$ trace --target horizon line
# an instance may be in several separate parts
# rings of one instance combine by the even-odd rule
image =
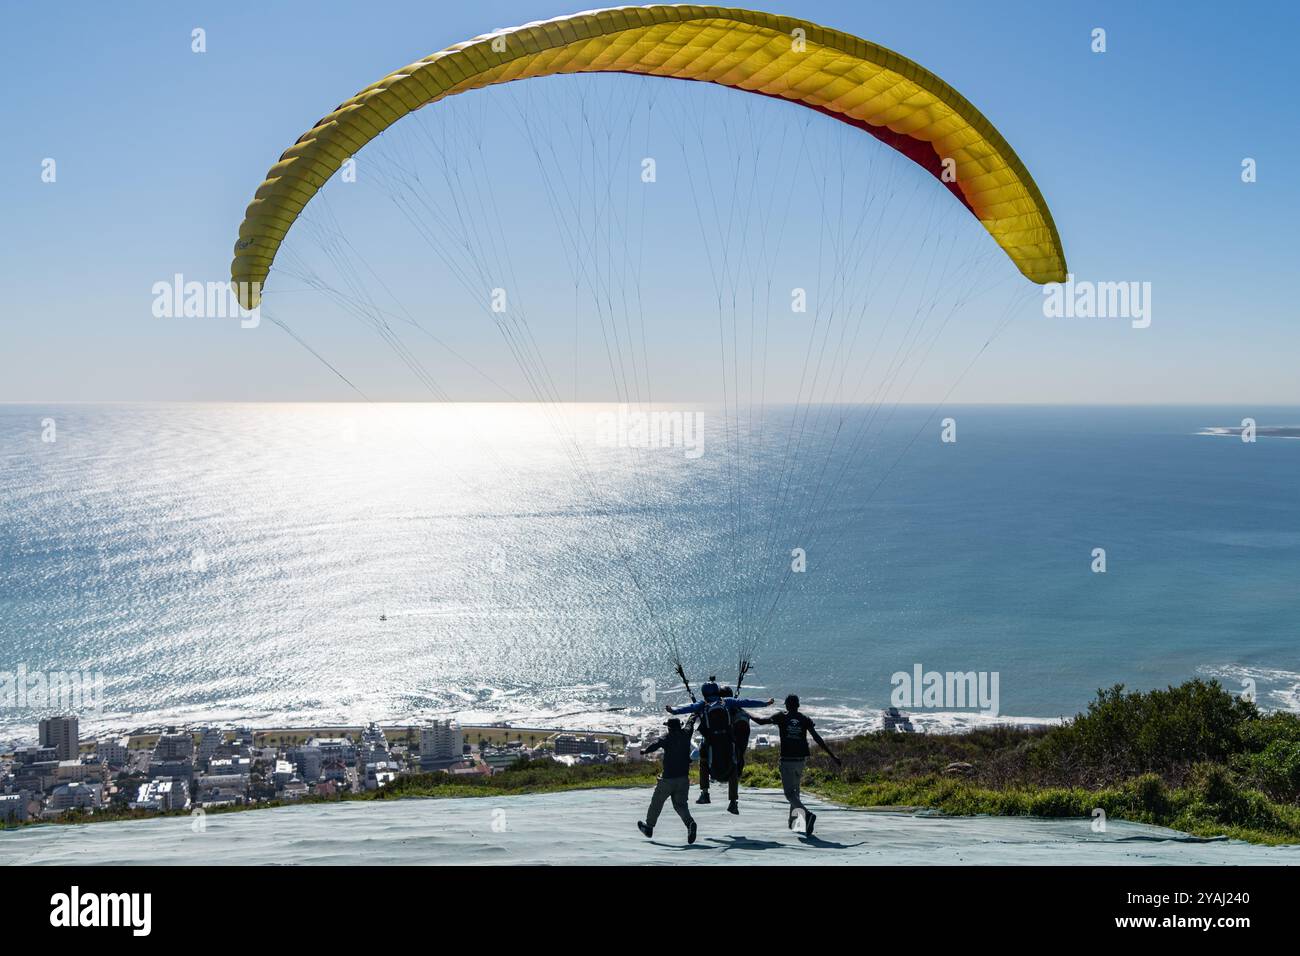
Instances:
[[[362,400],[308,399],[0,399],[0,407],[56,405],[406,405],[453,406],[478,405],[525,406],[577,406],[608,405],[650,406],[693,405],[716,406],[733,404],[717,399],[681,399],[646,401],[614,399],[567,401],[521,401],[482,399],[450,400],[406,399]],[[758,408],[802,405],[821,407],[876,407],[886,405],[898,407],[1009,407],[1038,408],[1049,407],[1072,408],[1158,408],[1245,407],[1258,406],[1300,409],[1300,400],[1238,400],[1227,402],[1210,400],[1179,402],[1098,402],[1054,401],[1032,402],[964,401],[956,402],[912,401],[895,403],[774,401],[759,403],[741,402],[741,406]]]

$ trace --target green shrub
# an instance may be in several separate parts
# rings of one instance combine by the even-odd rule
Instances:
[[[1243,748],[1247,725],[1261,718],[1254,704],[1231,695],[1215,681],[1206,682],[1198,679],[1165,690],[1125,693],[1122,685],[1098,691],[1098,697],[1073,722],[1052,729],[1032,754],[1036,766],[1066,775],[1091,774],[1102,780],[1119,781],[1138,774],[1167,771],[1197,761],[1222,761]]]
[[[1263,751],[1270,744],[1275,741],[1282,741],[1300,743],[1300,714],[1288,712],[1275,712],[1264,715],[1258,720],[1248,722],[1242,726],[1242,736],[1244,749],[1253,752]]]
[[[1090,803],[1085,792],[1056,788],[1034,792],[1029,802],[1029,813],[1035,816],[1048,817],[1069,817],[1086,816],[1090,809]]]
[[[1132,796],[1135,808],[1150,815],[1156,819],[1162,818],[1171,811],[1171,803],[1169,790],[1161,777],[1153,773],[1148,773],[1131,780],[1126,789]]]
[[[1241,762],[1253,783],[1274,799],[1292,803],[1300,802],[1300,742],[1281,739],[1275,739],[1262,752],[1249,755]]]

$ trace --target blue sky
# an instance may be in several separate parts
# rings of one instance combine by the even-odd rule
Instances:
[[[393,2],[379,9],[351,3],[9,4],[1,14],[0,65],[8,90],[0,178],[4,247],[0,272],[9,295],[0,320],[0,401],[346,399],[350,396],[278,329],[240,330],[235,324],[158,320],[150,313],[150,285],[173,274],[222,280],[242,211],[271,162],[310,124],[350,94],[405,63],[484,31],[579,9],[546,1],[465,4]],[[1300,193],[1290,162],[1300,149],[1294,90],[1294,41],[1300,18],[1293,5],[961,3],[773,2],[756,5],[853,32],[910,56],[962,91],[1000,128],[1030,168],[1054,212],[1073,271],[1082,278],[1143,280],[1153,283],[1153,326],[1139,332],[1121,322],[1022,320],[980,361],[954,398],[964,401],[1300,404],[1294,225]],[[1239,176],[1242,157],[1257,159],[1260,181],[1245,186]],[[1097,26],[1107,29],[1108,52],[1092,54],[1088,34]],[[208,52],[191,53],[190,30],[206,29]],[[41,183],[41,161],[56,158],[58,182]],[[916,397],[925,398],[954,376],[937,372]],[[668,195],[666,213],[686,214],[687,199]],[[665,391],[686,386],[667,375]]]

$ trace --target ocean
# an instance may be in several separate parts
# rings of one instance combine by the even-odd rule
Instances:
[[[80,704],[83,734],[202,722],[261,727],[458,717],[461,721],[629,730],[659,721],[663,706],[687,699],[673,672],[678,657],[694,686],[711,674],[734,684],[742,649],[754,657],[744,692],[779,699],[794,691],[823,728],[841,733],[877,727],[899,671],[996,674],[998,712],[956,706],[907,707],[923,730],[968,726],[991,720],[1050,721],[1078,713],[1100,687],[1150,688],[1209,676],[1273,709],[1300,710],[1300,441],[1263,432],[1252,444],[1225,430],[1249,416],[1273,428],[1300,423],[1297,408],[900,406],[886,415],[839,407],[763,409],[738,424],[719,408],[677,409],[702,424],[699,446],[643,447],[612,406],[399,404],[0,405],[0,693],[0,743],[31,741],[40,715],[65,708],[36,692],[14,694],[18,675],[95,674],[102,688]],[[956,442],[941,441],[944,418],[954,419]]]

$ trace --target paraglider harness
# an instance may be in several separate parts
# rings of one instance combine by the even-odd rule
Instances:
[[[713,781],[728,782],[735,766],[735,745],[731,719],[731,710],[727,707],[723,698],[717,696],[706,699],[700,722],[701,733],[708,745],[709,776]]]

